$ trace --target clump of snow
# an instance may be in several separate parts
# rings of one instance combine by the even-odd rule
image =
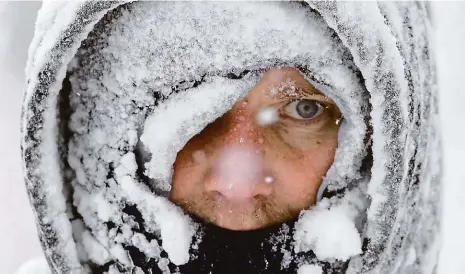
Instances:
[[[301,266],[300,266],[297,272],[297,274],[323,274],[323,270],[322,270],[321,266],[313,264],[305,264]]]
[[[35,258],[28,261],[22,264],[16,273],[17,274],[52,274],[52,273],[45,258],[43,257],[39,257],[41,258]]]
[[[133,152],[129,152],[127,153],[121,157],[120,161],[120,165],[115,169],[115,175],[118,177],[130,174],[134,174],[136,172],[137,168],[137,164],[135,158],[135,156]]]
[[[153,258],[157,258],[160,257],[161,250],[156,240],[152,240],[149,242],[144,235],[139,233],[135,233],[131,240],[133,245],[137,247],[138,249],[149,256]]]
[[[297,95],[297,88],[294,80],[290,78],[285,78],[287,79],[279,84],[281,85],[275,86],[274,86],[268,90],[269,95],[272,96],[276,96],[276,95],[281,93],[285,93],[288,95]]]
[[[100,243],[92,236],[90,232],[86,230],[85,232],[84,230],[81,236],[82,238],[82,243],[85,249],[88,253],[89,258],[93,261],[101,265],[105,264],[109,259],[110,257],[109,251]]]
[[[362,245],[360,235],[355,225],[353,209],[346,205],[341,204],[330,207],[330,203],[328,199],[324,199],[311,210],[305,211],[300,217],[296,224],[294,237],[295,243],[294,249],[296,253],[300,252],[313,251],[319,260],[326,261],[340,260],[345,261],[351,257],[360,254]]]
[[[273,124],[277,122],[278,120],[278,113],[276,109],[272,107],[267,107],[259,110],[258,114],[257,112],[256,120],[257,124],[263,126],[268,126]]]
[[[161,239],[163,243],[163,249],[167,252],[170,259],[173,263],[179,265],[189,262],[189,249],[194,235],[197,229],[197,225],[193,223],[191,219],[179,208],[165,198],[161,197],[154,197],[145,187],[134,180],[131,176],[125,175],[117,179],[120,184],[123,191],[132,195],[128,198],[138,205],[138,208],[144,217],[145,224],[149,227],[149,231],[155,231],[156,227],[160,229]]]

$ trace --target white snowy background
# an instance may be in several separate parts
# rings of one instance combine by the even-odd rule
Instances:
[[[28,45],[32,37],[36,13],[41,2],[0,2],[0,274],[14,274],[21,264],[33,258],[40,257],[41,253],[33,219],[22,178],[19,142],[19,127],[20,107],[24,83],[24,68],[27,57]],[[465,2],[435,2],[432,7],[435,17],[436,39],[435,43],[439,68],[440,102],[444,155],[443,232],[443,243],[438,274],[465,274],[465,105],[465,88],[461,81],[465,76]]]

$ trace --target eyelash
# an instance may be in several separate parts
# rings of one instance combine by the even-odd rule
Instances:
[[[288,101],[288,102],[279,108],[279,114],[280,120],[289,121],[301,125],[309,125],[317,123],[321,121],[324,117],[330,107],[329,105],[316,100],[310,99],[305,99],[307,100],[311,100],[315,102],[323,107],[323,110],[316,116],[312,118],[308,119],[297,119],[293,118],[288,115],[283,113],[285,107],[286,107],[290,104],[297,101],[306,100],[304,99],[296,99],[294,100]]]
[[[304,99],[300,99],[302,100],[294,100],[290,102],[283,107],[282,108],[283,110],[288,112],[290,117],[294,118],[298,120],[310,120],[315,118],[322,114],[325,108],[325,106],[319,102],[314,100]],[[301,119],[293,117],[296,116],[301,116],[299,113],[298,107],[301,102],[309,102],[316,105],[317,109],[316,113],[311,116],[313,117],[306,118],[302,117]]]

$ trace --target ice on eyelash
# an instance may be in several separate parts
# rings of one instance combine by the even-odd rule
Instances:
[[[274,86],[269,89],[269,95],[271,96],[275,96],[279,94],[291,96],[294,95],[299,95],[296,92],[295,80],[294,80],[290,78],[286,78],[286,80],[282,82],[277,86]]]

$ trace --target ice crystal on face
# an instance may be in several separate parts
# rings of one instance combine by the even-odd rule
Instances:
[[[268,177],[265,177],[265,182],[268,183],[272,183],[274,180],[274,178],[270,176],[266,176]]]
[[[278,95],[281,94],[289,96],[296,95],[297,88],[294,80],[290,78],[286,78],[285,80],[278,85],[272,87],[268,90],[269,96],[273,97]]]
[[[257,114],[256,119],[257,124],[263,126],[267,126],[272,125],[278,121],[278,112],[275,108],[271,107],[267,107],[267,108],[261,108]]]

